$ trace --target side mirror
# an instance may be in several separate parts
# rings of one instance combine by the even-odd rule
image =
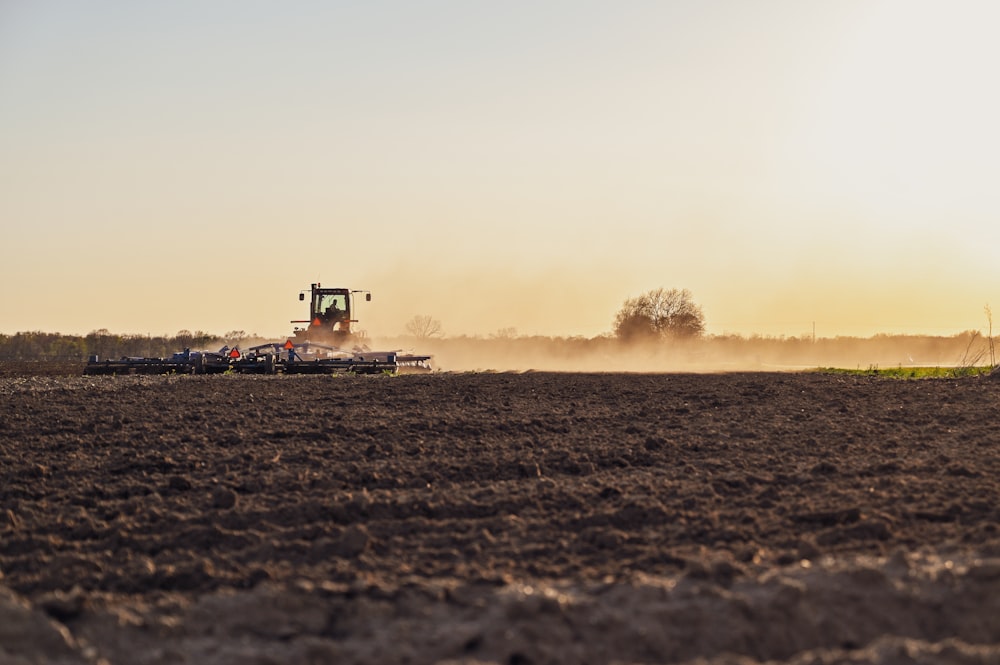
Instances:
[[[299,296],[299,300],[302,301],[304,301],[304,293],[300,292]]]
[[[370,293],[366,293],[366,301],[370,302],[372,298],[371,297],[371,293],[369,292]]]

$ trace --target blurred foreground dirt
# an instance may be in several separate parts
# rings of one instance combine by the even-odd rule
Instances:
[[[5,366],[0,378],[0,663],[644,663],[677,662],[742,663],[1000,663],[1000,438],[995,431],[1000,382],[987,379],[902,381],[805,373],[649,374],[474,373],[392,377],[88,377]]]

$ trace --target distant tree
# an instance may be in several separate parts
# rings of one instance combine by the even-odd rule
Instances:
[[[419,339],[424,339],[443,336],[442,326],[440,321],[432,318],[430,315],[416,315],[406,323],[405,328],[406,333]]]
[[[658,288],[634,298],[627,299],[617,314],[614,323],[615,336],[624,341],[652,340],[666,338],[698,338],[704,333],[705,325],[702,309],[694,302],[691,292],[686,289],[670,289]]]
[[[505,327],[497,330],[496,332],[489,335],[490,339],[507,340],[518,338],[518,332],[516,327]]]

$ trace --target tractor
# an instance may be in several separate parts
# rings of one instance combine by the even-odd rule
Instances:
[[[91,357],[84,370],[84,374],[164,374],[171,373],[208,374],[230,372],[245,374],[328,374],[343,373],[364,374],[429,372],[431,356],[389,351],[373,351],[367,346],[365,332],[351,328],[358,320],[353,318],[354,296],[363,292],[366,301],[371,301],[370,291],[341,288],[325,288],[315,282],[310,289],[310,319],[293,321],[292,324],[309,324],[305,328],[297,327],[293,329],[294,341],[291,337],[284,342],[270,342],[245,349],[224,347],[217,352],[183,350],[167,358],[126,357],[115,360]],[[304,302],[307,291],[299,292],[299,300]]]
[[[364,293],[366,301],[371,302],[371,292],[363,290],[352,290],[345,288],[324,288],[318,283],[313,283],[309,291],[302,290],[299,294],[299,300],[304,301],[308,292],[310,297],[309,320],[292,320],[291,324],[307,324],[306,328],[298,327],[294,328],[293,332],[296,343],[314,342],[344,348],[361,343],[365,337],[364,332],[352,329],[352,325],[359,322],[353,315],[355,294]]]

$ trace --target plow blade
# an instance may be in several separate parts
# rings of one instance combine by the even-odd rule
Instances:
[[[396,361],[398,373],[428,373],[433,370],[430,364],[431,356],[421,355],[404,355],[396,354]]]

